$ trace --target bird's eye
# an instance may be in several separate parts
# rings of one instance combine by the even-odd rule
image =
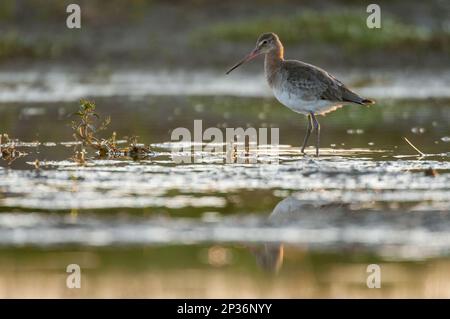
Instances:
[[[261,43],[261,45],[263,45],[267,44],[267,40],[263,40]]]

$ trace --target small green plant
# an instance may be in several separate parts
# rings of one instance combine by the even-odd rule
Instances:
[[[76,148],[75,153],[74,160],[81,164],[84,164],[86,160],[86,154],[85,147],[90,147],[97,151],[98,155],[101,157],[131,157],[136,159],[148,156],[152,153],[149,147],[142,144],[138,144],[136,135],[128,139],[129,146],[124,148],[118,148],[116,138],[117,134],[114,131],[109,138],[102,138],[98,136],[98,133],[106,130],[111,123],[111,118],[107,117],[101,121],[100,115],[96,111],[96,107],[95,103],[87,100],[81,100],[79,110],[72,115],[78,116],[78,121],[72,121],[72,128],[74,132],[73,135],[77,142],[81,142],[82,149]]]
[[[101,121],[100,116],[95,112],[96,107],[95,103],[87,100],[80,100],[80,107],[78,111],[73,114],[79,116],[79,121],[72,121],[72,128],[74,131],[74,137],[76,140],[81,142],[84,147],[88,146],[98,151],[100,156],[105,156],[115,151],[114,146],[110,141],[110,139],[102,139],[97,136],[98,133],[107,129],[107,128],[111,122],[110,116]]]

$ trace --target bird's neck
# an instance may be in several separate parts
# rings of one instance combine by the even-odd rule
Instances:
[[[270,85],[272,88],[275,83],[278,72],[281,67],[282,63],[284,60],[284,49],[282,45],[280,44],[276,49],[269,52],[265,55],[265,61],[264,65],[265,69],[265,75],[269,85]]]

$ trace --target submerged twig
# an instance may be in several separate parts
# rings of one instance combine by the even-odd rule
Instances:
[[[404,140],[422,157],[426,156],[426,154],[424,153],[415,146],[405,137],[403,137]]]
[[[450,153],[442,153],[432,154],[424,153],[413,144],[405,137],[403,137],[403,138],[410,147],[418,153],[417,155],[396,155],[393,157],[399,158],[418,157],[419,159],[433,157],[439,156],[446,157],[450,156]]]

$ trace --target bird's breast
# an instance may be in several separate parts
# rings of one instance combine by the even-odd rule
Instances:
[[[338,103],[329,101],[311,98],[306,92],[294,91],[285,88],[281,86],[275,86],[272,88],[274,96],[277,100],[285,106],[298,113],[305,114],[313,113],[318,114],[323,114],[336,109]]]

